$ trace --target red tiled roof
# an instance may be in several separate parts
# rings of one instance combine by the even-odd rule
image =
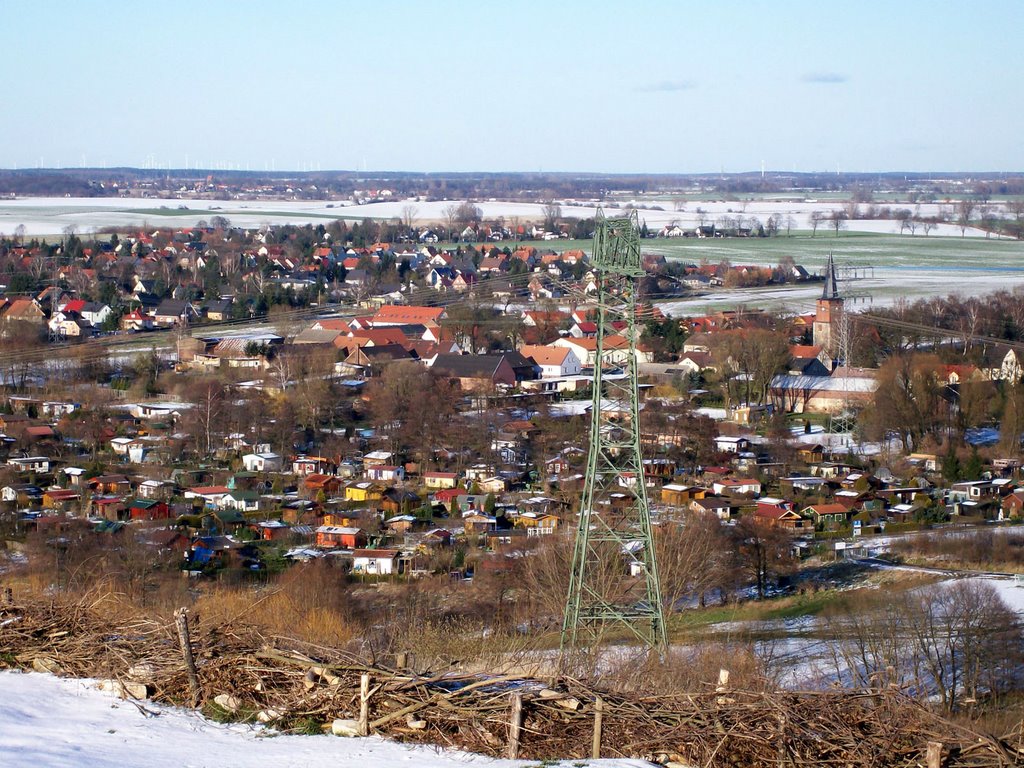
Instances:
[[[383,305],[373,317],[373,324],[424,324],[431,321],[436,322],[443,316],[445,311],[443,307],[403,306],[399,305]]]
[[[564,347],[553,347],[541,345],[524,345],[518,350],[524,357],[531,358],[539,365],[561,365],[564,361],[570,350]]]
[[[815,358],[821,353],[822,347],[819,345],[791,345],[789,349],[791,357],[798,358]]]

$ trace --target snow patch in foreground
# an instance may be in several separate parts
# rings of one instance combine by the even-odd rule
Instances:
[[[537,761],[496,760],[471,754],[393,743],[376,737],[352,739],[330,736],[277,735],[266,729],[237,724],[223,725],[208,720],[193,712],[146,702],[135,704],[94,689],[95,681],[59,678],[43,674],[0,671],[0,765],[42,768],[117,768],[143,764],[148,768],[265,768],[333,768],[356,765],[360,768],[420,768],[480,766],[491,768],[536,765]],[[587,760],[587,766],[611,768],[639,768],[650,764],[639,760]],[[582,762],[566,760],[565,767]]]

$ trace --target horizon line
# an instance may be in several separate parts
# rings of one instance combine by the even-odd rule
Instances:
[[[1024,170],[975,169],[959,171],[938,169],[918,170],[899,169],[893,170],[839,171],[825,169],[815,170],[765,169],[757,168],[738,171],[709,170],[705,171],[599,171],[577,170],[436,170],[432,171],[336,168],[313,170],[285,169],[270,170],[207,168],[158,168],[128,165],[106,165],[100,166],[23,167],[0,165],[0,172],[33,173],[98,172],[131,171],[155,175],[166,174],[233,174],[249,176],[278,175],[286,174],[308,176],[331,174],[349,174],[359,176],[370,176],[377,174],[421,176],[466,175],[569,176],[612,177],[637,176],[660,177],[680,176],[721,177],[754,175],[758,176],[779,175],[852,177],[867,176],[922,176],[935,175],[959,177],[975,175],[1024,176]]]

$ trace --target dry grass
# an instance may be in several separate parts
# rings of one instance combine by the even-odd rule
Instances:
[[[903,538],[894,543],[892,551],[907,563],[956,569],[1024,573],[1024,530],[1011,529],[1007,530],[978,529],[957,531],[939,531],[924,535]]]
[[[308,643],[345,647],[360,630],[347,615],[344,592],[340,587],[340,572],[320,563],[312,563],[290,570],[272,586],[256,588],[214,585],[204,588],[194,603],[193,610],[206,619],[227,625],[241,621],[258,628],[266,634],[292,637]]]

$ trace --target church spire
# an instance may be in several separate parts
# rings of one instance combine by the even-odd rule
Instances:
[[[832,253],[830,252],[828,258],[825,274],[825,283],[823,287],[822,299],[839,299],[835,267]]]

